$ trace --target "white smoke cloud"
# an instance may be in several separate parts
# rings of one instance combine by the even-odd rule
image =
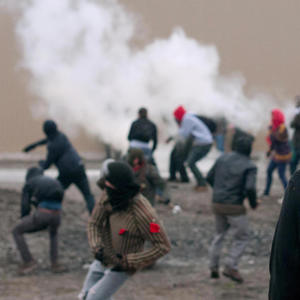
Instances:
[[[147,106],[151,118],[159,124],[160,132],[167,132],[173,121],[172,113],[175,107],[181,104],[191,111],[212,116],[223,114],[232,122],[241,127],[255,133],[267,124],[270,110],[274,107],[274,100],[263,94],[250,97],[246,96],[243,89],[245,82],[242,76],[221,76],[219,72],[219,57],[216,47],[201,44],[193,38],[188,37],[181,28],[176,28],[168,39],[158,39],[141,49],[133,49],[130,44],[135,36],[135,17],[127,11],[115,0],[94,1],[90,0],[31,0],[23,5],[16,31],[24,53],[22,65],[32,73],[31,88],[39,97],[47,112],[47,116],[59,121],[61,127],[82,126],[86,131],[104,141],[123,149],[127,146],[126,138],[131,121],[135,118],[138,107]],[[161,120],[169,120],[168,124]]]

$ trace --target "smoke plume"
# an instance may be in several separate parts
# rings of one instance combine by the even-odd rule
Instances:
[[[116,0],[93,1],[89,0],[33,0],[22,3],[16,30],[17,36],[23,51],[22,66],[31,72],[31,89],[41,101],[34,107],[34,112],[46,111],[46,116],[57,120],[63,129],[83,127],[87,132],[105,142],[124,149],[127,144],[126,139],[130,123],[136,116],[138,108],[142,106],[148,108],[151,119],[157,122],[161,133],[166,135],[174,123],[172,113],[176,105],[183,105],[190,111],[211,116],[224,115],[233,123],[254,133],[267,125],[270,110],[274,107],[274,101],[264,94],[247,97],[244,92],[245,79],[241,76],[235,75],[225,77],[219,74],[220,59],[216,47],[202,44],[190,37],[180,28],[175,29],[168,39],[156,39],[141,49],[132,48],[132,41],[136,34],[135,16],[129,12]]]

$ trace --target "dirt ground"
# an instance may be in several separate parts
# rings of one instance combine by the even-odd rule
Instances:
[[[256,211],[247,210],[251,227],[251,239],[240,264],[240,270],[245,280],[244,284],[237,284],[222,276],[217,280],[209,279],[208,260],[208,251],[214,232],[214,219],[210,210],[211,192],[197,193],[192,190],[193,183],[188,184],[174,183],[169,185],[172,197],[172,202],[181,206],[182,211],[174,215],[169,207],[159,204],[156,208],[165,226],[172,244],[172,251],[152,268],[136,274],[119,290],[113,299],[120,300],[154,300],[169,299],[176,300],[183,299],[187,300],[198,299],[210,300],[229,299],[254,299],[258,300],[267,298],[269,276],[268,271],[268,264],[272,237],[280,209],[277,199],[282,196],[282,190],[275,173],[271,199],[264,201]],[[0,299],[11,300],[15,299],[48,300],[76,299],[86,274],[88,265],[92,260],[88,245],[86,233],[87,215],[83,199],[77,190],[72,187],[67,191],[63,209],[62,223],[59,233],[59,242],[60,260],[69,270],[62,274],[52,274],[49,269],[48,248],[48,232],[33,233],[26,236],[30,248],[34,256],[39,261],[39,270],[34,274],[27,276],[17,276],[17,270],[20,259],[12,239],[11,231],[19,216],[21,185],[7,188],[2,183],[0,191],[0,209],[1,213],[0,224]],[[265,162],[258,161],[259,167],[258,186],[261,191],[265,181]],[[97,188],[95,182],[90,182],[95,196],[99,197],[100,192]],[[226,256],[230,238],[230,233],[226,240],[222,258]]]

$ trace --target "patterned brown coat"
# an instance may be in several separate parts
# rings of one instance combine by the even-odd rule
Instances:
[[[156,260],[169,252],[171,247],[164,228],[155,211],[146,198],[139,194],[133,199],[127,210],[123,211],[113,212],[108,200],[105,191],[97,204],[96,204],[88,225],[88,236],[90,247],[95,254],[102,248],[103,254],[103,264],[110,267],[121,266],[123,270],[131,273],[153,264]],[[150,241],[153,246],[149,249],[144,250],[144,245],[146,240]]]

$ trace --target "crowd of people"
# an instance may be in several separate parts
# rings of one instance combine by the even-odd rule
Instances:
[[[241,284],[244,280],[238,269],[238,265],[249,239],[249,224],[244,203],[247,198],[251,208],[256,209],[260,202],[257,197],[256,179],[257,167],[251,159],[251,154],[254,136],[231,124],[222,116],[213,119],[186,111],[185,107],[179,105],[173,112],[174,118],[178,126],[178,134],[167,141],[174,140],[174,146],[170,154],[169,177],[167,181],[162,178],[154,157],[158,142],[158,128],[148,117],[147,109],[143,107],[138,110],[138,118],[131,125],[128,136],[129,149],[122,159],[117,160],[110,158],[103,162],[99,179],[97,183],[102,192],[99,200],[95,201],[90,189],[87,175],[81,158],[65,134],[60,131],[53,120],[44,121],[43,128],[46,137],[25,147],[23,151],[28,152],[41,145],[47,145],[47,157],[36,166],[28,169],[22,192],[20,220],[13,229],[12,233],[23,262],[19,270],[20,274],[28,274],[37,268],[36,260],[32,257],[23,234],[49,229],[51,271],[62,272],[66,269],[58,262],[58,231],[60,224],[64,192],[71,184],[75,184],[82,194],[88,211],[91,215],[88,222],[88,239],[94,260],[90,267],[79,296],[83,300],[109,299],[125,281],[138,271],[155,263],[157,259],[167,254],[171,248],[166,232],[155,210],[155,204],[159,202],[170,206],[172,202],[167,182],[178,181],[177,172],[180,176],[180,182],[190,182],[189,169],[196,182],[194,192],[205,192],[210,185],[212,189],[212,212],[215,218],[215,235],[212,239],[210,254],[210,270],[211,278],[219,278],[219,264],[223,242],[226,234],[229,230],[233,231],[231,247],[228,252],[222,274]],[[270,262],[270,299],[300,299],[300,289],[297,284],[300,261],[299,211],[298,194],[299,173],[295,172],[300,158],[300,96],[296,96],[296,113],[290,125],[294,130],[293,140],[290,140],[284,114],[280,109],[272,109],[269,131],[267,138],[268,149],[267,156],[269,160],[266,185],[261,199],[270,195],[273,171],[277,169],[285,193],[281,213],[274,237]],[[221,153],[205,177],[197,165],[210,151],[214,144]],[[47,169],[55,164],[59,173],[57,180],[45,175],[43,171]],[[226,149],[225,138],[229,129],[233,133],[230,144],[230,149]],[[286,168],[289,164],[292,177],[289,184],[286,175]],[[147,241],[151,243],[151,247],[143,248]],[[37,208],[31,213],[32,205]]]

